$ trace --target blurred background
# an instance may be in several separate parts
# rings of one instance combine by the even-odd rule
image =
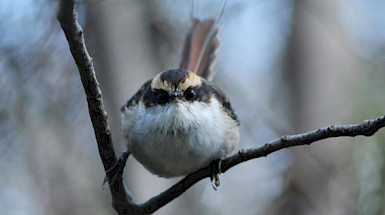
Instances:
[[[218,54],[214,83],[228,95],[241,121],[241,141],[238,149],[255,147],[283,135],[304,132],[331,124],[356,123],[368,118],[375,118],[385,113],[385,1],[375,0],[230,0],[221,19],[222,28],[219,35],[222,42]],[[0,213],[12,215],[89,214],[115,214],[111,206],[110,191],[100,189],[104,173],[98,152],[79,75],[63,33],[56,19],[57,0],[1,0],[0,6]],[[200,181],[179,198],[159,210],[156,214],[224,214],[271,215],[275,214],[296,215],[346,214],[385,215],[385,133],[383,129],[372,137],[338,138],[280,151],[268,156],[239,165],[222,175],[220,189],[214,192],[208,179]],[[120,127],[120,107],[144,82],[165,69],[178,67],[184,36],[188,29],[192,11],[192,1],[118,0],[83,0],[78,3],[78,18],[85,31],[86,43],[94,62],[112,130],[116,153],[120,153],[125,149]],[[179,180],[158,178],[152,175],[131,157],[126,168],[125,181],[137,202],[142,202],[164,190]],[[213,1],[196,0],[193,15],[200,18],[216,17],[220,10],[223,0]]]

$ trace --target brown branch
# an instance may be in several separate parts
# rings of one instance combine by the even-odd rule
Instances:
[[[317,141],[333,137],[352,137],[360,135],[366,136],[370,136],[376,133],[381,128],[385,127],[385,115],[375,119],[366,120],[359,124],[341,125],[333,125],[325,127],[305,133],[293,135],[287,135],[267,143],[260,147],[240,151],[236,154],[222,160],[221,165],[220,172],[224,173],[231,168],[241,163],[249,160],[266,156],[276,151],[294,146],[307,145]],[[149,200],[140,206],[141,211],[150,213],[153,212],[176,198],[184,192],[190,187],[202,179],[210,176],[211,172],[209,167],[205,167],[187,176],[179,182],[167,190]]]
[[[101,91],[94,70],[92,59],[89,55],[84,42],[83,33],[82,29],[77,20],[75,5],[75,0],[61,0],[57,14],[57,18],[66,36],[72,54],[77,65],[87,99],[89,113],[97,142],[100,156],[106,172],[109,178],[113,177],[114,171],[107,171],[112,168],[117,161],[113,146],[110,129],[107,120],[107,114],[104,109]],[[109,183],[109,185],[113,199],[113,204],[116,210],[121,214],[127,213],[131,208],[121,207],[121,205],[125,205],[129,202],[133,202],[131,196],[126,190],[121,177],[117,180],[114,180],[113,183]]]
[[[126,189],[122,180],[123,168],[128,157],[128,153],[119,160],[120,168],[116,168],[115,164],[117,161],[113,148],[110,130],[107,121],[107,115],[104,110],[101,92],[94,71],[92,60],[87,51],[84,41],[82,29],[76,20],[75,0],[61,0],[57,16],[65,34],[69,44],[71,52],[78,67],[81,79],[87,98],[89,112],[95,133],[100,155],[108,178],[114,178],[108,181],[113,200],[113,205],[118,214],[150,214],[175,199],[197,182],[211,175],[210,167],[205,167],[189,175],[173,186],[142,204],[135,204],[130,193]],[[333,137],[349,136],[353,137],[358,135],[371,136],[381,128],[385,127],[385,115],[375,119],[363,121],[362,123],[349,125],[337,125],[325,127],[320,129],[301,134],[285,136],[267,143],[261,147],[242,151],[221,161],[221,173],[225,172],[229,169],[243,162],[253,159],[266,156],[274,152],[285,148],[309,144],[321,140]]]

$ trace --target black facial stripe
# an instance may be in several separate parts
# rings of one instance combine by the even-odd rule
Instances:
[[[168,103],[170,99],[168,94],[166,91],[159,89],[153,89],[152,91],[151,88],[147,89],[143,96],[143,102],[147,108],[158,104],[159,105],[164,105]]]
[[[179,83],[183,83],[186,79],[188,77],[189,73],[187,70],[181,69],[172,69],[166,71],[161,74],[160,78],[162,81],[166,81],[175,86],[179,84]]]
[[[190,100],[191,102],[195,101],[199,101],[209,103],[214,95],[219,101],[219,102],[223,104],[223,108],[226,113],[239,124],[237,117],[229,101],[219,89],[217,89],[209,84],[202,78],[202,85],[198,87],[196,86],[190,88],[195,90],[196,96]],[[154,89],[156,90],[151,90],[151,80],[149,80],[141,87],[131,99],[127,101],[127,102],[121,109],[122,113],[126,107],[131,107],[137,105],[142,96],[143,98],[143,102],[146,107],[151,107],[158,104],[161,105],[167,104],[168,103],[159,103],[158,94],[160,90]],[[182,97],[183,100],[187,101],[186,99]]]
[[[161,90],[156,90],[152,91],[155,98],[155,102],[160,105],[168,103],[170,101],[170,97],[169,93],[165,92],[167,91]]]
[[[184,93],[184,98],[187,100],[194,100],[196,96],[196,90],[190,87],[191,88],[186,89]]]
[[[190,100],[193,101],[199,101],[206,102],[206,103],[210,102],[211,97],[216,94],[215,89],[207,83],[204,80],[200,86],[189,87],[185,92],[191,89],[194,90],[196,95],[194,99]]]

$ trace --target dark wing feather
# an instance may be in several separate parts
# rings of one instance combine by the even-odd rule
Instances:
[[[121,107],[121,112],[123,112],[125,108],[126,107],[130,107],[138,104],[143,94],[151,88],[151,81],[153,80],[150,80],[146,82],[126,103],[125,105]]]
[[[237,116],[234,111],[234,110],[231,105],[229,99],[225,96],[223,92],[213,87],[212,88],[215,96],[223,106],[223,107],[225,111],[232,119],[236,121],[239,126],[239,122],[240,123]]]
[[[222,91],[215,87],[211,84],[204,80],[203,80],[202,84],[198,87],[194,87],[194,88],[196,92],[196,101],[200,101],[208,103],[211,101],[212,97],[214,97],[222,104],[223,108],[224,111],[234,120],[239,124],[239,121],[231,105],[229,100],[224,94]]]

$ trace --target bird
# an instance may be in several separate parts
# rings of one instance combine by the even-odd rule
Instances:
[[[151,173],[161,177],[169,178],[187,175],[208,165],[214,161],[226,158],[235,150],[239,142],[239,121],[228,99],[222,91],[212,84],[214,62],[216,58],[216,51],[220,44],[217,36],[219,29],[216,18],[202,19],[193,18],[185,39],[181,62],[178,68],[165,70],[143,84],[141,88],[121,107],[122,121],[122,128],[128,151]],[[219,186],[218,173],[215,173],[215,184]]]

